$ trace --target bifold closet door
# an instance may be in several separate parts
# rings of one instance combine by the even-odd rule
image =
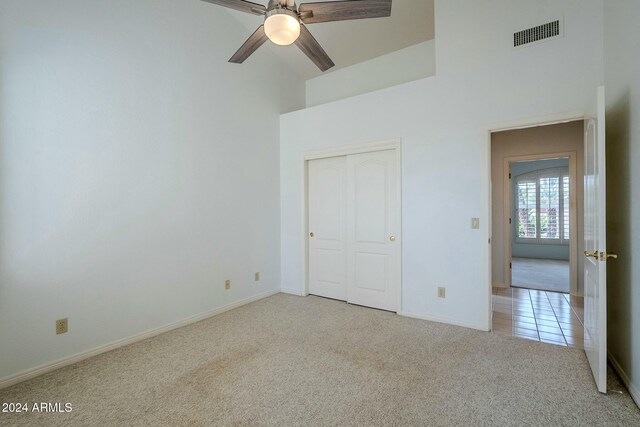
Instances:
[[[388,150],[347,156],[347,299],[350,303],[392,311],[397,311],[399,255],[400,248],[399,235],[400,216],[398,199],[399,193],[399,183],[397,177],[396,150]]]
[[[347,265],[346,243],[347,227],[347,190],[346,177],[347,160],[345,156],[314,160],[308,161],[308,199],[309,251],[309,293],[320,296],[343,300],[347,300]]]

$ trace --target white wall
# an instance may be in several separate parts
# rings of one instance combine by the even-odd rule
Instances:
[[[604,7],[605,45],[605,74],[607,105],[607,250],[619,253],[619,260],[608,262],[608,345],[610,354],[626,382],[637,404],[640,405],[640,171],[640,72],[640,27],[637,22],[640,15],[640,3],[636,0],[607,0]]]
[[[435,40],[429,40],[349,67],[346,67],[320,76],[306,81],[306,106],[309,107],[358,95],[435,75],[436,68],[435,59]]]
[[[573,117],[583,115],[602,79],[602,4],[601,0],[487,1],[436,1],[436,76],[281,116],[281,270],[283,290],[298,293],[305,292],[304,172],[302,158],[304,152],[396,137],[402,137],[403,257],[402,309],[404,313],[484,329],[489,327],[490,271],[490,207],[489,130],[517,123],[544,121],[551,115]],[[523,49],[511,49],[514,27],[545,23],[549,16],[564,15],[565,37]],[[481,230],[470,229],[470,217],[480,217]],[[436,298],[439,285],[447,288],[446,299]]]
[[[304,83],[274,60],[268,51],[259,51],[242,66],[226,63],[247,32],[221,8],[196,0],[28,0],[2,0],[0,8],[0,379],[43,364],[269,291],[279,290],[279,113],[304,106]],[[53,331],[56,318],[69,318],[69,333],[57,337]],[[232,290],[224,291],[225,278],[232,279]],[[262,281],[253,282],[253,272],[261,271]]]

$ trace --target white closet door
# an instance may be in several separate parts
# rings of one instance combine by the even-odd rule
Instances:
[[[348,237],[347,252],[348,290],[347,299],[350,303],[392,311],[397,311],[397,294],[398,290],[397,275],[399,267],[400,240],[399,231],[399,184],[396,173],[396,150],[389,150],[347,156],[347,176],[348,188],[347,207]]]
[[[346,279],[347,281],[346,250],[347,246],[346,242],[347,226],[346,221],[347,195],[346,174],[347,161],[345,156],[308,161],[309,217],[309,292],[316,295],[343,300],[347,300]]]

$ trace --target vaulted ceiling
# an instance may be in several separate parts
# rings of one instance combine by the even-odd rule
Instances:
[[[313,24],[307,25],[310,31],[337,65],[326,73],[361,62],[434,38],[435,34],[434,15],[434,0],[393,0],[391,17]],[[276,46],[269,42],[261,48],[278,57],[297,72],[306,80],[322,74],[318,69],[295,45],[287,46]],[[263,22],[262,17],[244,13],[210,4],[219,13],[227,13],[234,17],[246,30],[247,38]],[[231,57],[245,40],[232,40],[229,44],[228,56]],[[252,66],[251,57],[241,66]],[[303,0],[299,3],[323,1],[331,0]],[[251,0],[254,2],[266,4],[268,0]]]

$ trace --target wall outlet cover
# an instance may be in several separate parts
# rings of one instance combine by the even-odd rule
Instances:
[[[68,332],[68,320],[69,319],[65,318],[64,319],[60,319],[56,320],[56,334],[58,335],[63,334]]]

